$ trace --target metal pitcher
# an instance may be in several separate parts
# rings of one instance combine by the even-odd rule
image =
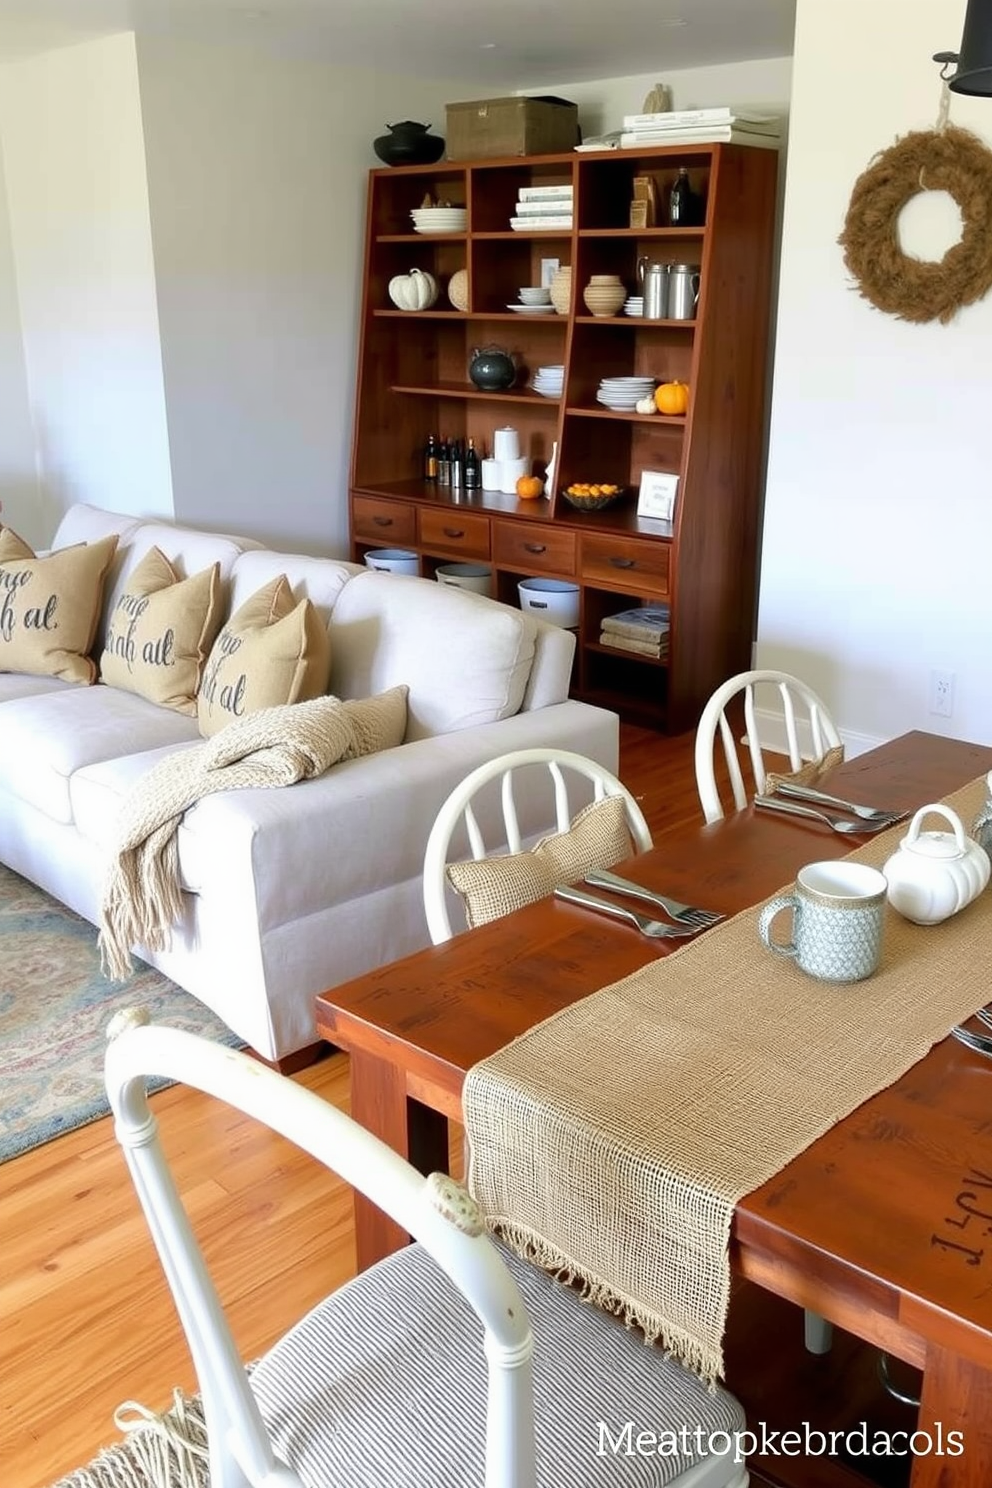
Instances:
[[[696,266],[689,264],[672,264],[669,269],[668,281],[667,318],[672,319],[694,319],[699,294],[700,276]]]
[[[669,273],[671,265],[667,263],[653,263],[643,256],[638,259],[637,268],[637,277],[643,293],[643,303],[642,316],[646,319],[666,319],[669,294]]]

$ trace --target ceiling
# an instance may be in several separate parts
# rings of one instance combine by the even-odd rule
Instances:
[[[657,73],[712,64],[792,55],[796,0],[269,0],[267,0],[0,0],[0,61],[121,31],[178,35],[205,41],[224,41],[236,36],[267,46],[348,65],[362,65],[512,88]]]

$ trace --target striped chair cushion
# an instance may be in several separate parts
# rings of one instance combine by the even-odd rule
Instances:
[[[484,1481],[485,1372],[480,1325],[464,1300],[425,1251],[413,1244],[373,1267],[314,1309],[257,1365],[251,1382],[278,1455],[296,1470],[308,1488],[480,1488]],[[747,1483],[746,1473],[729,1458],[702,1463],[681,1449],[683,1426],[691,1448],[697,1425],[704,1435],[745,1429],[738,1400],[721,1389],[711,1394],[697,1378],[644,1343],[616,1319],[581,1301],[576,1293],[504,1250],[503,1254],[523,1293],[535,1335],[535,1403],[537,1438],[537,1478],[542,1488],[653,1488],[685,1482],[685,1488],[720,1488]],[[600,1421],[619,1439],[626,1422],[633,1421],[632,1442],[640,1431],[678,1434],[679,1440],[647,1454],[601,1451]]]

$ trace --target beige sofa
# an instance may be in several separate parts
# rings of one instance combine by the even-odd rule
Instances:
[[[456,783],[485,759],[528,746],[562,746],[618,767],[618,720],[614,714],[567,698],[575,637],[527,613],[433,581],[375,572],[341,561],[272,552],[250,542],[78,505],[65,513],[52,548],[120,534],[93,656],[100,656],[110,612],[137,562],[155,545],[187,576],[218,561],[229,614],[275,575],[286,573],[296,597],[310,597],[328,627],[331,650],[330,692],[342,698],[368,697],[400,684],[409,687],[407,736],[401,746],[336,765],[320,777],[281,789],[223,791],[200,801],[186,813],[178,838],[185,910],[166,951],[141,954],[213,1010],[259,1054],[286,1067],[303,1062],[315,1046],[314,994],[429,943],[420,887],[425,842],[438,807]],[[96,924],[120,805],[137,781],[166,753],[201,745],[196,719],[99,682],[92,686],[12,672],[0,674],[0,860]],[[535,831],[551,826],[535,815],[529,826]]]

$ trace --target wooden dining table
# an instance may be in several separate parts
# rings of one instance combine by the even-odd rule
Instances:
[[[730,1258],[736,1273],[924,1371],[917,1429],[946,1447],[913,1457],[911,1488],[992,1488],[992,1063],[948,1036],[893,1084],[858,1107],[735,1207]],[[614,920],[554,899],[543,899],[500,920],[367,973],[316,998],[321,1037],[350,1054],[353,1116],[425,1172],[448,1168],[448,1121],[461,1122],[461,1089],[467,1070],[552,1014],[637,970],[683,942],[653,942]],[[827,827],[747,808],[719,822],[674,828],[618,871],[658,890],[730,915],[758,904],[784,886],[806,862],[844,856],[868,838],[839,836]],[[818,784],[840,797],[911,812],[992,769],[992,748],[913,731],[843,764]],[[356,1246],[360,1269],[395,1249],[408,1238],[392,1222],[356,1195]],[[963,1453],[946,1455],[950,1432],[963,1433]],[[597,1050],[589,1049],[590,1080],[595,1078]]]

